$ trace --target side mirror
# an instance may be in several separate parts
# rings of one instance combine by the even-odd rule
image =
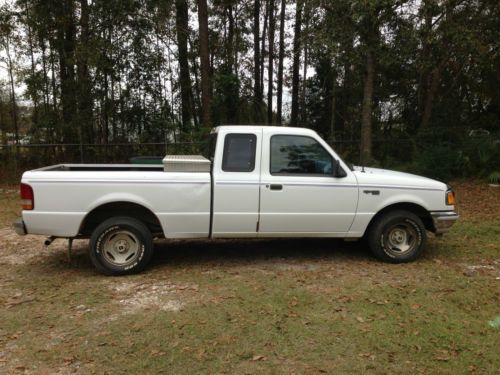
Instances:
[[[339,160],[335,160],[334,158],[333,163],[333,174],[332,172],[333,177],[342,178],[347,176],[347,174],[341,166]]]

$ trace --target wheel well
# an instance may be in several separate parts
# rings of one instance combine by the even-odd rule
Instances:
[[[411,212],[420,218],[426,230],[431,231],[435,230],[432,218],[429,212],[423,207],[417,204],[411,203],[397,203],[388,206],[379,211],[371,220],[365,232],[367,234],[372,224],[376,222],[378,218],[390,211],[399,210],[405,210]]]
[[[125,216],[132,217],[144,223],[150,230],[153,235],[158,235],[163,236],[163,231],[160,222],[154,213],[150,210],[141,205],[124,201],[126,202],[115,202],[104,204],[94,209],[86,215],[80,227],[80,234],[86,236],[90,236],[95,228],[102,222],[112,217],[121,216]]]

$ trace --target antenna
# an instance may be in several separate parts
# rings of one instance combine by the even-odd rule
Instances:
[[[361,144],[362,146],[362,142],[360,142],[360,146],[359,150],[360,156],[359,154],[360,158],[360,164],[362,169],[361,170],[362,173],[365,173],[364,158],[364,153],[363,155]]]

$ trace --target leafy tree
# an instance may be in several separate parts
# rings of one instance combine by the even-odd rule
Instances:
[[[185,146],[184,141],[196,141],[212,126],[223,124],[283,124],[306,126],[316,130],[352,158],[379,165],[404,162],[409,169],[431,171],[434,154],[448,164],[442,168],[463,173],[485,174],[488,168],[495,168],[500,122],[500,59],[499,55],[500,11],[497,0],[337,0],[283,1],[267,0],[18,0],[5,3],[0,9],[0,64],[4,72],[0,96],[0,119],[3,143],[9,141],[6,133],[14,133],[14,140],[30,134],[34,142],[80,144],[64,157],[83,161],[85,144],[133,143],[137,141],[179,143],[179,150],[194,152],[195,145]],[[120,157],[109,152],[109,146],[85,151],[94,161]],[[476,134],[485,134],[492,140],[491,144]],[[65,153],[64,147],[56,147],[55,153]],[[448,151],[452,158],[442,158]]]

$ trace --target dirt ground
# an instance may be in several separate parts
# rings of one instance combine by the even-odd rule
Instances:
[[[461,220],[449,235],[442,238],[430,237],[427,251],[419,261],[404,265],[391,265],[377,262],[361,244],[326,239],[191,241],[159,241],[150,269],[141,274],[127,277],[105,277],[95,271],[89,260],[86,240],[75,241],[73,259],[68,261],[65,242],[57,239],[48,249],[40,236],[17,236],[8,225],[17,214],[17,192],[8,186],[1,190],[0,268],[0,374],[141,373],[147,374],[166,373],[172,374],[213,373],[241,374],[392,373],[454,374],[459,373],[496,374],[500,365],[498,350],[500,331],[488,325],[500,312],[500,189],[480,182],[456,184]]]

